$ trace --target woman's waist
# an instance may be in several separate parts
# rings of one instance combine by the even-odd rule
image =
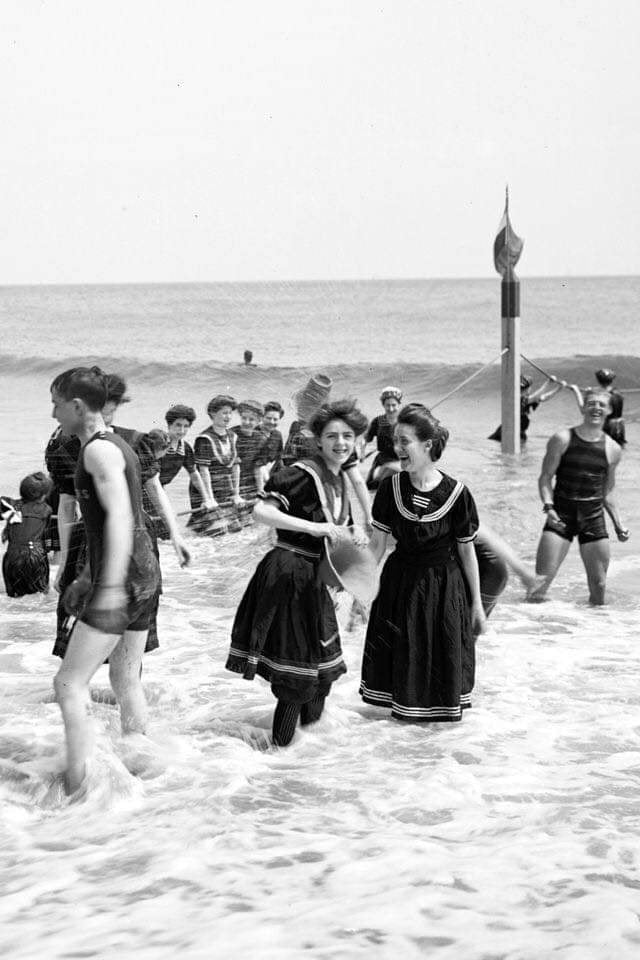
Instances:
[[[439,566],[454,566],[458,564],[457,552],[453,544],[446,544],[429,549],[411,550],[397,546],[390,556],[403,565],[421,568],[427,568]]]
[[[286,531],[277,530],[277,536],[276,547],[287,550],[312,561],[319,561],[323,554],[322,542],[316,538],[309,537],[304,535],[287,535]]]

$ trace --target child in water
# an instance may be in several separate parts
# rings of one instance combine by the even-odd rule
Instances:
[[[45,502],[52,489],[52,482],[43,472],[36,472],[25,477],[20,484],[20,500],[12,501],[3,498],[0,502],[2,518],[7,520],[1,539],[9,544],[3,559],[3,573],[7,595],[13,598],[40,592],[47,592],[49,588],[49,565],[45,543],[45,536],[49,519],[52,512],[51,507]]]
[[[284,747],[292,741],[299,718],[304,725],[319,719],[333,681],[345,672],[334,606],[325,584],[319,579],[319,566],[324,553],[324,538],[334,542],[350,536],[345,526],[351,522],[346,479],[341,468],[353,452],[357,436],[363,433],[368,422],[352,401],[343,400],[321,406],[309,423],[316,441],[315,455],[279,471],[267,481],[264,492],[255,507],[254,519],[276,529],[278,543],[260,562],[240,603],[233,626],[227,668],[251,680],[257,673],[269,683],[277,702],[273,720],[273,744]]]

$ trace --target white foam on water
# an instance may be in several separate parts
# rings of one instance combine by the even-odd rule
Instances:
[[[265,750],[274,705],[268,686],[258,679],[250,683],[224,669],[233,613],[255,564],[268,547],[269,535],[255,527],[213,541],[193,540],[193,566],[181,571],[169,545],[161,545],[165,591],[160,612],[160,650],[145,658],[143,676],[150,707],[149,737],[122,738],[104,667],[96,675],[90,713],[96,744],[86,786],[77,797],[63,797],[60,775],[64,766],[63,726],[52,693],[55,595],[15,600],[0,596],[0,862],[3,915],[0,949],[13,960],[114,956],[150,960],[337,958],[421,958],[487,960],[602,960],[636,958],[639,947],[640,646],[638,642],[640,501],[638,490],[640,429],[631,423],[629,449],[619,470],[619,500],[632,540],[613,544],[607,607],[594,611],[586,602],[585,577],[575,545],[543,604],[527,605],[520,584],[511,581],[478,645],[477,686],[461,724],[407,725],[360,701],[358,686],[364,627],[346,632],[349,603],[339,605],[348,674],[335,685],[320,723],[299,732],[287,750]],[[497,424],[461,394],[438,411],[453,434],[442,467],[468,482],[488,523],[532,563],[542,520],[535,484],[547,436],[558,424],[577,419],[569,400],[535,411],[528,448],[517,461],[483,440]],[[22,397],[34,407],[33,424],[25,427],[24,472],[38,468],[48,428],[48,383],[32,375]],[[144,426],[160,415],[155,381],[135,392],[131,423]],[[17,469],[8,427],[0,443],[6,473]],[[168,488],[177,509],[186,508],[183,479]],[[18,412],[6,408],[11,429]],[[282,382],[272,393],[286,395]]]
[[[336,684],[321,722],[298,733],[290,749],[263,751],[254,742],[269,733],[273,702],[267,685],[224,672],[232,613],[257,558],[264,550],[263,533],[255,528],[220,547],[194,540],[194,571],[179,571],[172,551],[163,544],[166,593],[160,620],[161,650],[145,658],[143,676],[152,709],[149,737],[121,738],[116,707],[93,701],[90,710],[97,743],[86,786],[80,797],[64,798],[59,775],[64,764],[61,720],[50,695],[52,600],[22,608],[4,603],[0,615],[16,636],[0,653],[11,653],[0,717],[0,791],[3,803],[3,947],[13,958],[134,955],[142,960],[175,957],[338,957],[538,958],[631,957],[638,948],[638,791],[640,787],[640,649],[637,643],[637,601],[592,611],[585,603],[581,570],[568,568],[543,605],[523,604],[520,585],[511,583],[478,647],[478,677],[473,707],[459,724],[416,725],[393,722],[385,711],[362,704],[357,693],[363,627],[342,635],[350,673]],[[612,588],[625,571],[637,570],[637,557],[629,556],[612,569]],[[102,669],[95,679],[98,700],[108,681]],[[346,626],[350,603],[340,602],[339,617]]]

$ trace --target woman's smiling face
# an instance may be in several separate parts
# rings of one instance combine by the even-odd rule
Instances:
[[[339,469],[346,461],[354,450],[356,437],[353,429],[343,420],[338,419],[327,422],[318,441],[321,455],[330,468]]]
[[[387,397],[383,402],[383,406],[385,410],[387,417],[393,420],[399,412],[400,405],[398,400],[394,397]]]
[[[423,441],[418,438],[414,427],[402,423],[397,425],[394,431],[394,448],[401,465],[401,469],[413,473],[418,473],[429,467],[432,462],[431,454],[432,440]]]

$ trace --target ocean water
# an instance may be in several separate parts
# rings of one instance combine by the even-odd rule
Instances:
[[[0,600],[0,867],[4,909],[0,945],[11,958],[134,957],[144,960],[184,958],[415,957],[527,960],[636,957],[640,942],[638,853],[640,766],[639,540],[640,279],[523,280],[522,351],[543,369],[587,385],[596,366],[612,365],[626,394],[629,444],[618,475],[619,503],[633,536],[625,545],[613,540],[608,606],[591,610],[577,548],[573,547],[544,605],[526,605],[520,584],[513,577],[479,644],[474,706],[459,724],[410,726],[360,702],[357,691],[364,627],[347,632],[349,598],[338,601],[349,673],[336,684],[320,724],[298,733],[290,749],[265,753],[252,748],[252,738],[269,727],[273,704],[267,685],[224,672],[231,619],[250,574],[270,543],[268,533],[257,526],[215,541],[192,540],[193,564],[181,571],[169,545],[161,545],[165,589],[159,622],[161,649],[144,660],[144,678],[152,712],[148,738],[121,739],[104,669],[94,678],[98,699],[90,709],[96,747],[85,798],[71,805],[61,797],[56,777],[64,766],[62,726],[51,688],[55,596]],[[142,287],[10,288],[0,289],[2,397],[0,416],[0,493],[16,494],[19,478],[40,465],[51,422],[48,387],[53,375],[80,357],[126,373],[133,402],[123,408],[122,424],[149,429],[172,401],[190,402],[201,412],[213,392],[281,399],[292,416],[291,396],[313,371],[331,374],[335,392],[357,396],[370,416],[377,413],[380,387],[397,380],[409,399],[437,402],[500,350],[498,280]],[[558,427],[578,420],[574,400],[565,393],[534,412],[526,450],[516,459],[485,439],[499,420],[497,363],[436,408],[452,433],[442,468],[469,483],[484,519],[532,563],[542,520],[536,482],[547,437]],[[186,483],[178,480],[168,489],[177,510],[186,508]],[[253,348],[258,367],[239,366],[244,347]]]

